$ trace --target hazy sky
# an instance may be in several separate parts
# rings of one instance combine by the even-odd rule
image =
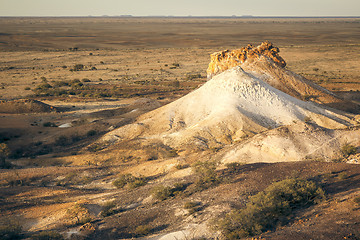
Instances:
[[[177,1],[169,0],[0,0],[0,16],[86,16],[91,15],[96,16],[107,15],[111,16],[124,15],[144,16],[155,15],[163,15],[186,16],[190,15],[197,16],[228,16],[235,15],[239,16],[244,15],[267,16],[360,16],[360,0],[245,0],[175,0]]]

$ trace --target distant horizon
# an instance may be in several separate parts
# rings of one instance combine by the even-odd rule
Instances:
[[[274,0],[270,1],[266,0],[256,0],[252,1],[242,0],[224,0],[220,1],[210,0],[185,0],[179,1],[157,0],[133,0],[131,1],[121,0],[29,0],[0,0],[0,16],[19,17],[80,17],[95,16],[93,17],[130,15],[136,17],[170,16],[177,17],[185,17],[189,16],[200,17],[210,16],[215,17],[247,16],[268,17],[348,17],[359,16],[360,12],[360,1],[356,0],[344,0],[340,1],[336,0]]]
[[[343,16],[339,15],[335,16],[292,16],[268,16],[246,15],[222,15],[224,16],[216,15],[161,15],[68,15],[60,16],[48,15],[36,15],[12,16],[0,15],[0,18],[56,18],[69,18],[73,17],[86,18],[86,17],[91,18],[91,17],[96,18],[148,18],[360,18],[360,15],[356,16]]]

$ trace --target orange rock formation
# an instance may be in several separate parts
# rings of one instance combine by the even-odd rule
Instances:
[[[269,42],[264,42],[256,47],[255,47],[250,44],[246,47],[230,51],[231,50],[226,50],[218,52],[211,54],[211,61],[207,70],[207,75],[209,79],[213,76],[222,72],[228,69],[232,68],[241,64],[248,60],[258,59],[261,56],[265,56],[273,60],[277,65],[281,67],[285,67],[286,63],[284,59],[279,55],[279,48],[273,46],[273,44]]]

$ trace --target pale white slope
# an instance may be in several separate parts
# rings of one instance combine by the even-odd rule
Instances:
[[[339,128],[351,125],[350,118],[325,109],[310,102],[304,102],[288,95],[263,81],[243,71],[241,67],[234,67],[214,77],[206,83],[202,87],[172,103],[141,116],[136,123],[122,127],[111,132],[103,138],[108,141],[132,139],[138,137],[149,139],[158,139],[173,147],[189,146],[206,147],[212,147],[233,142],[241,138],[284,125],[289,125],[299,121],[310,120],[318,125],[328,128]]]

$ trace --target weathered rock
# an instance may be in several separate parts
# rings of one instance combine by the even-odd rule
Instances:
[[[237,66],[247,61],[251,61],[257,59],[261,56],[265,56],[271,59],[276,64],[281,67],[285,67],[286,63],[284,59],[279,55],[279,48],[273,46],[273,44],[269,42],[264,42],[256,47],[255,47],[250,44],[246,47],[240,49],[232,50],[233,51],[227,50],[221,51],[211,54],[211,61],[207,70],[207,75],[209,79],[213,76],[233,67]]]

